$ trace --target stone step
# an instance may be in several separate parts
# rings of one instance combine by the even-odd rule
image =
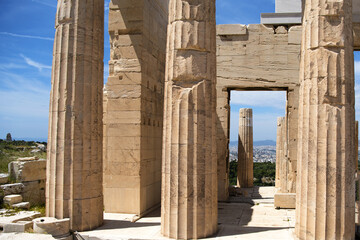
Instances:
[[[9,195],[5,196],[3,200],[4,202],[4,204],[11,206],[15,204],[23,202],[22,201],[22,196],[17,194],[12,194],[14,195]]]

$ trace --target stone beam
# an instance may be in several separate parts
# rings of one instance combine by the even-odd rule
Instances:
[[[201,0],[197,1],[183,0],[170,0],[169,9],[168,41],[165,88],[164,123],[163,146],[161,222],[162,234],[168,237],[179,239],[196,239],[209,236],[217,232],[217,169],[216,146],[216,91],[215,87],[216,81],[216,52],[215,0]]]
[[[58,0],[56,19],[56,29],[53,56],[52,83],[50,102],[48,148],[47,157],[46,198],[46,216],[61,219],[70,217],[70,228],[75,231],[82,231],[96,228],[103,223],[102,166],[102,103],[103,72],[104,0],[90,0],[86,1],[78,0],[69,1],[65,0]]]
[[[355,117],[354,104],[355,100],[354,91],[354,68],[351,0],[340,0],[336,1],[324,0],[306,0],[305,5],[301,53],[300,78],[298,169],[296,219],[296,234],[299,239],[315,240],[330,239],[344,240],[354,239],[355,227],[354,221],[355,215],[354,152]]]
[[[244,108],[239,110],[239,123],[238,146],[238,155],[237,178],[237,186],[243,188],[249,188],[253,187],[253,118],[252,109]]]

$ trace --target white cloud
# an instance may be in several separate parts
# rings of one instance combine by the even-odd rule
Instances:
[[[9,63],[0,63],[0,70],[18,69],[23,69],[27,67],[27,66],[19,64],[11,63],[11,62]]]
[[[22,54],[19,55],[25,60],[25,61],[28,65],[36,68],[40,71],[42,71],[44,69],[51,69],[51,66],[45,65],[37,62],[27,57]]]
[[[57,6],[56,2],[57,3],[55,0],[32,0],[32,2],[36,2],[36,3],[44,5],[49,7],[56,8]]]
[[[0,123],[1,127],[0,132],[3,136],[7,132],[11,132],[13,136],[30,137],[45,137],[47,134],[47,127],[49,106],[50,86],[46,85],[42,82],[36,79],[25,77],[19,74],[0,71],[0,103]]]
[[[284,91],[232,91],[231,94],[231,102],[232,104],[236,104],[248,106],[253,106],[272,107],[280,109],[284,109],[286,104],[286,92]]]
[[[54,41],[54,38],[46,37],[32,35],[28,35],[18,34],[6,32],[0,32],[0,34],[14,37],[26,38],[37,39],[41,40]]]
[[[355,61],[354,64],[355,77],[357,75],[360,75],[360,61]]]

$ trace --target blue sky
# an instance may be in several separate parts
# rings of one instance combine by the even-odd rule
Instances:
[[[43,140],[47,138],[48,122],[48,107],[51,84],[51,71],[55,16],[57,0],[51,0],[4,0],[0,0],[0,138],[4,138],[9,131],[15,139],[26,139]],[[261,101],[250,99],[260,99],[255,93],[236,92],[232,94],[231,115],[231,140],[237,140],[237,118],[239,107],[252,107],[254,112],[254,140],[276,139],[276,118],[285,114],[285,93],[279,92],[261,92]],[[239,23],[243,24],[260,23],[260,12],[274,12],[275,7],[274,0],[255,0],[251,1],[239,0],[217,0],[217,24]],[[109,45],[109,37],[105,34],[104,74],[104,81],[108,75]],[[360,77],[360,54],[355,58],[357,69],[356,75]],[[359,100],[360,84],[358,79],[357,86],[357,107],[360,106]],[[105,32],[107,32],[107,21],[108,10],[105,14]],[[109,0],[105,0],[105,6],[108,7]],[[278,102],[277,106],[270,106],[274,102]]]

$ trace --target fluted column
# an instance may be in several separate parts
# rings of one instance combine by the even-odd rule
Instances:
[[[358,132],[359,123],[357,120],[355,123],[355,172],[359,171],[358,170],[358,148],[359,150],[358,145],[359,147],[358,142],[358,137],[359,139]],[[360,217],[360,214],[359,215]]]
[[[170,0],[169,13],[168,39],[165,90],[163,149],[162,180],[162,201],[161,218],[162,234],[168,237],[179,239],[201,238],[214,234],[217,229],[217,166],[215,132],[216,106],[216,93],[215,89],[216,77],[215,13],[215,0],[194,1],[186,0]]]
[[[74,0],[70,1],[64,0],[58,0],[56,19],[56,29],[53,55],[52,82],[50,102],[47,170],[46,195],[46,215],[50,217],[63,218],[71,218],[71,229],[81,231],[96,228],[102,224],[103,218],[102,171],[102,105],[103,71],[104,0]]]
[[[280,192],[282,192],[281,188],[282,164],[283,160],[284,162],[284,138],[283,134],[285,125],[285,117],[278,117],[277,120],[277,132],[276,151],[276,176],[275,187],[279,189]]]
[[[288,193],[288,186],[289,180],[288,182],[289,168],[288,156],[287,133],[288,125],[285,117],[279,117],[278,120],[277,138],[276,155],[276,177],[277,183],[276,187],[278,188],[278,193]]]
[[[239,110],[239,123],[238,146],[238,155],[237,178],[237,186],[242,188],[246,188],[253,187],[253,120],[252,109],[244,108]]]
[[[298,166],[296,221],[296,234],[299,239],[316,240],[328,239],[345,240],[354,239],[355,214],[354,163],[354,136],[355,132],[354,95],[354,74],[352,26],[352,13],[351,0],[306,0],[304,16],[301,54],[300,77]]]

